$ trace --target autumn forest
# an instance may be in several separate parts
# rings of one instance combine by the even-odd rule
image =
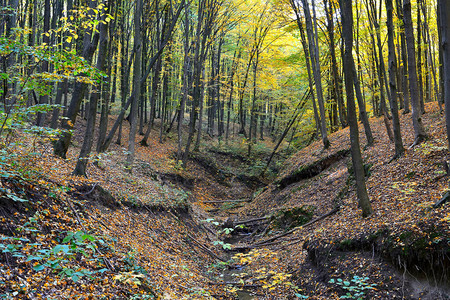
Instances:
[[[450,47],[450,3],[443,0],[267,0],[0,0],[0,299],[449,299],[450,295]]]

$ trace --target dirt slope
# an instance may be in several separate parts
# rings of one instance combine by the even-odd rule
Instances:
[[[307,206],[312,212],[311,221],[337,208],[337,212],[310,225],[292,230],[290,234],[271,241],[269,248],[277,250],[296,279],[296,283],[306,289],[304,294],[313,299],[327,299],[345,294],[346,290],[329,280],[349,280],[355,276],[368,277],[368,283],[377,285],[367,293],[371,299],[393,299],[397,298],[416,299],[444,299],[448,298],[450,243],[450,207],[448,203],[438,208],[432,208],[433,204],[442,197],[448,187],[448,178],[444,176],[443,160],[447,158],[444,118],[435,102],[426,106],[427,113],[423,116],[425,126],[430,137],[426,142],[412,149],[407,149],[404,156],[390,163],[394,150],[380,118],[370,120],[375,139],[375,146],[362,149],[364,161],[368,170],[367,186],[374,212],[370,217],[363,219],[357,203],[353,181],[348,176],[349,156],[345,150],[349,149],[348,128],[330,135],[331,149],[324,150],[318,141],[300,151],[289,159],[279,177],[259,194],[251,203],[240,211],[242,219],[273,215],[280,211],[293,211],[297,208]],[[412,123],[410,115],[401,115],[402,132],[404,144],[408,147],[413,141]],[[273,218],[263,240],[275,237],[286,229],[277,226]],[[360,127],[361,145],[365,145],[364,131]]]

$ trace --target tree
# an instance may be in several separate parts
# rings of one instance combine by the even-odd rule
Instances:
[[[290,0],[291,7],[296,15],[296,19],[300,34],[302,46],[304,53],[306,64],[307,69],[308,79],[309,88],[311,92],[311,97],[313,105],[314,119],[315,119],[317,135],[320,131],[320,119],[313,91],[314,84],[311,72],[311,65],[309,57],[310,57],[308,48],[304,31],[303,24],[299,10],[298,6],[296,4],[295,0]]]
[[[327,21],[327,28],[329,36],[329,46],[331,58],[332,76],[333,77],[332,86],[338,107],[339,118],[343,129],[347,126],[346,120],[345,107],[343,100],[341,88],[341,80],[338,71],[338,67],[336,57],[334,30],[333,10],[333,6],[332,1],[324,0],[324,4]]]
[[[315,26],[316,30],[313,29],[313,25],[310,10],[309,5],[307,0],[302,0],[303,9],[305,16],[306,26],[309,46],[309,50],[311,57],[311,62],[314,78],[318,103],[321,122],[320,125],[322,140],[324,148],[328,148],[330,145],[327,134],[323,93],[322,85],[321,80],[320,63],[319,58],[319,48],[317,34],[317,22],[315,22]],[[313,9],[315,13],[314,4]]]
[[[411,9],[411,4],[410,0],[405,0],[403,4],[404,21],[406,42],[408,58],[408,63],[409,83],[411,100],[412,108],[412,118],[415,135],[415,139],[412,146],[418,145],[428,137],[426,133],[422,122],[419,95],[419,91],[418,84],[416,63],[415,48],[414,35],[412,22]]]
[[[54,151],[55,155],[65,158],[69,147],[72,136],[69,130],[73,130],[82,101],[88,86],[88,84],[82,81],[77,81],[74,86],[74,90],[72,94],[72,98],[65,117],[62,122],[61,126],[64,130],[59,139],[54,143]],[[99,37],[99,33],[90,28],[91,29],[86,30],[83,41],[83,57],[90,65],[98,43]],[[94,15],[94,10],[96,6],[96,1],[90,0],[89,3],[89,14]]]
[[[100,95],[100,86],[93,88],[95,89],[91,94],[88,108],[87,123],[82,145],[75,169],[73,173],[76,175],[86,176],[86,169],[90,152],[93,144],[98,102]],[[99,42],[96,68],[101,71],[105,71],[106,67],[106,59],[108,48],[108,22],[106,22],[106,14],[103,14],[99,27]],[[102,1],[106,8],[106,0]]]
[[[342,24],[342,34],[344,41],[345,48],[344,57],[344,74],[347,102],[347,112],[348,122],[350,129],[350,136],[352,160],[353,169],[355,177],[357,190],[357,194],[363,217],[369,216],[373,212],[370,202],[365,182],[365,175],[363,162],[360,150],[358,126],[357,122],[353,88],[353,76],[355,76],[352,66],[354,64],[352,55],[353,39],[353,34],[352,30],[353,24],[352,1],[340,0]]]
[[[450,5],[447,1],[443,0],[439,0],[438,4],[440,11],[439,19],[440,23],[438,24],[440,28],[441,34],[441,41],[440,50],[442,51],[443,69],[444,71],[442,75],[444,88],[443,91],[445,102],[445,113],[447,133],[448,145],[450,150],[450,12]]]
[[[387,14],[388,42],[389,56],[389,78],[390,98],[390,102],[393,124],[394,139],[395,149],[395,158],[401,156],[404,151],[400,128],[400,124],[398,112],[397,92],[396,83],[396,75],[397,71],[395,50],[394,41],[393,11],[393,7],[392,0],[385,0],[386,4]]]
[[[143,0],[137,0],[136,2],[134,20],[134,44],[135,52],[134,57],[133,80],[133,93],[131,105],[131,120],[128,144],[127,164],[130,169],[134,160],[135,150],[135,138],[137,129],[138,113],[138,105],[139,95],[141,88],[141,57],[142,53],[141,42],[142,41],[141,34],[141,18],[143,6]]]
[[[408,67],[408,59],[406,47],[406,43],[403,13],[403,7],[402,9],[403,4],[402,0],[396,0],[397,8],[397,16],[400,22],[400,39],[401,59],[401,63],[400,65],[402,73],[401,78],[402,76],[403,105],[404,109],[403,113],[406,114],[410,112],[410,94],[409,90]]]

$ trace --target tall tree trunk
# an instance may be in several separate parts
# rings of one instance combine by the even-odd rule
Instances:
[[[68,84],[68,80],[64,79],[62,82],[57,83],[55,100],[54,104],[61,106],[64,93],[64,91]],[[58,126],[58,122],[60,113],[60,109],[61,108],[57,107],[53,109],[52,114],[50,125],[51,128],[56,129]],[[32,33],[30,33],[30,37],[32,37],[32,41],[30,41],[31,45],[35,44],[34,43],[35,24],[36,20],[37,0],[34,0],[34,5],[32,17],[30,16],[34,21],[32,26],[34,29],[32,29]],[[67,4],[67,8],[65,13],[65,17],[67,17],[68,12],[72,10],[72,3],[70,0]],[[61,47],[63,49],[68,48],[71,44],[64,42]],[[60,9],[62,10],[63,3],[60,3]],[[62,11],[60,11],[60,16],[63,16]],[[67,35],[63,35],[63,39],[64,37]],[[57,27],[55,25],[53,28]]]
[[[441,43],[440,48],[442,52],[443,68],[442,78],[444,86],[443,92],[445,101],[445,113],[448,145],[450,150],[450,2],[443,0],[438,0],[438,6],[440,11],[439,18],[439,25],[441,33]]]
[[[404,108],[403,114],[406,114],[410,112],[410,99],[409,82],[408,59],[406,42],[405,31],[403,12],[403,4],[402,0],[397,0],[397,15],[400,21],[401,26],[400,27],[401,56],[403,76],[402,85],[403,94]]]
[[[419,95],[416,64],[414,35],[413,30],[411,11],[411,4],[410,0],[405,0],[403,4],[404,21],[406,42],[408,57],[408,61],[409,81],[412,109],[412,118],[415,135],[415,140],[412,146],[418,145],[428,137],[426,133],[422,122]]]
[[[345,112],[345,108],[343,98],[341,92],[341,80],[339,75],[337,62],[336,57],[335,48],[334,31],[333,10],[333,6],[331,2],[326,0],[324,2],[325,11],[327,20],[327,28],[329,36],[330,44],[331,65],[332,67],[333,86],[334,92],[338,106],[338,112],[339,118],[342,128],[345,128],[347,125],[347,118]]]
[[[378,21],[377,11],[376,10],[374,0],[369,0],[369,3],[367,5],[367,13],[368,11],[371,27],[371,36],[372,44],[374,48],[374,58],[376,66],[378,73],[380,88],[380,106],[388,136],[391,141],[394,141],[393,133],[392,132],[389,119],[390,117],[388,113],[387,108],[384,90],[385,86],[389,101],[390,101],[391,97],[388,89],[386,77],[385,67],[383,55],[383,50],[381,41],[380,28]],[[374,30],[376,33],[376,40],[375,38],[373,32]],[[379,11],[381,12],[381,1]],[[379,53],[375,50],[377,48]]]
[[[438,89],[439,89],[436,77],[436,72],[434,59],[435,55],[431,48],[432,42],[430,36],[430,31],[428,21],[428,16],[426,2],[425,0],[422,0],[423,6],[422,8],[423,10],[424,21],[423,25],[424,29],[424,39],[426,40],[427,48],[427,54],[426,59],[428,66],[426,69],[428,74],[427,78],[432,77],[428,79],[430,85],[429,90],[430,95],[427,95],[427,101],[431,101],[433,97],[431,97],[431,86],[433,82],[435,94],[434,97],[437,101],[438,93],[439,93]]]
[[[444,26],[441,24],[446,24],[447,20],[442,21],[441,18],[444,17],[448,17],[446,13],[442,14],[441,11],[441,7],[439,3],[443,3],[445,1],[438,1],[438,3],[436,10],[437,10],[437,18],[438,28],[439,52],[438,50],[439,56],[439,85],[440,95],[438,101],[440,107],[442,112],[442,107],[441,105],[446,103],[445,99],[445,95],[444,76],[445,78],[444,69],[444,60],[443,56],[444,50],[443,52],[444,39],[442,31]],[[446,41],[446,42],[448,46],[449,41]]]
[[[325,111],[323,93],[321,78],[318,43],[316,45],[316,36],[314,33],[308,1],[306,0],[302,0],[305,16],[307,33],[308,37],[309,47],[309,51],[311,55],[312,68],[313,72],[317,96],[318,100],[320,117],[321,121],[320,126],[323,144],[325,149],[329,147],[330,143],[327,136],[327,132],[325,116]]]
[[[423,83],[422,60],[422,31],[421,10],[420,8],[421,4],[421,0],[418,0],[417,7],[417,60],[418,82],[419,98],[420,108],[420,112],[422,115],[425,111],[424,104],[424,94]]]
[[[98,101],[100,97],[100,86],[97,86],[91,94],[90,100],[88,108],[87,123],[82,145],[75,169],[73,172],[74,175],[86,176],[86,169],[89,158],[88,157],[90,153],[93,144],[96,119],[97,111],[97,107]],[[103,72],[106,68],[105,64],[106,60],[108,43],[108,23],[100,23],[99,28],[99,35],[100,33],[99,41],[97,63],[96,68]],[[105,21],[106,18],[104,14],[101,21]],[[102,4],[107,5],[106,0],[104,0]]]
[[[259,58],[259,48],[256,53],[255,58],[253,62],[253,88],[252,103],[251,107],[250,124],[249,131],[248,152],[249,157],[251,153],[252,143],[256,143],[256,126],[257,122],[256,113],[257,102],[256,104],[257,96],[257,86],[256,82],[257,78],[257,73]]]
[[[314,94],[314,85],[311,68],[310,61],[310,57],[305,35],[303,26],[298,9],[295,2],[291,1],[291,5],[296,13],[296,19],[300,32],[302,47],[304,51],[305,59],[307,68],[308,80],[309,88],[311,92],[311,98],[313,106],[314,117],[316,125],[316,133],[319,134],[320,132],[320,119]]]
[[[51,10],[50,5],[50,0],[45,0],[44,5],[44,22],[43,33],[44,31],[43,39],[43,43],[44,43],[48,46],[50,46],[50,11]],[[43,126],[45,121],[46,115],[46,113],[38,113],[36,122],[38,126]],[[45,73],[49,71],[49,62],[45,59],[42,64],[41,71],[43,73]],[[49,100],[49,96],[50,95],[46,94],[45,95],[41,95],[39,101],[40,104],[48,104]]]
[[[73,130],[82,101],[88,86],[86,83],[77,81],[74,85],[74,90],[72,94],[72,98],[66,114],[61,126],[64,130],[59,139],[54,145],[54,154],[65,159],[72,136],[69,130]],[[92,61],[93,55],[97,47],[99,36],[99,32],[93,33],[92,30],[85,33],[83,44],[83,58],[90,64]],[[92,0],[89,2],[90,12],[88,13],[93,14],[92,9],[96,8],[96,1]]]
[[[227,142],[229,138],[229,137],[231,113],[232,107],[232,103],[234,88],[234,76],[237,66],[238,62],[240,59],[241,55],[241,51],[238,46],[239,46],[240,39],[238,39],[237,46],[236,50],[235,50],[232,63],[231,70],[229,77],[230,95],[228,100],[227,109],[227,120],[225,138]],[[236,57],[237,54],[237,59]]]
[[[172,70],[172,65],[171,67],[172,59],[171,61],[172,51],[172,44],[169,44],[168,47],[167,55],[165,59],[165,64],[163,78],[163,93],[162,97],[163,109],[163,113],[161,121],[159,140],[160,143],[164,142],[163,141],[163,136],[165,129],[165,123],[168,121],[166,120],[170,121],[169,108],[169,84],[171,76]]]
[[[182,130],[185,108],[186,103],[189,95],[190,89],[189,83],[190,69],[191,62],[190,61],[190,43],[189,39],[190,25],[190,21],[189,14],[190,10],[189,8],[190,2],[186,2],[184,6],[185,11],[184,26],[184,54],[183,77],[183,84],[182,97],[180,103],[178,119],[178,140],[177,163],[182,159]]]
[[[353,168],[355,176],[359,205],[362,210],[362,216],[365,217],[369,216],[373,212],[370,202],[365,183],[365,176],[363,162],[360,150],[358,126],[356,116],[356,112],[353,89],[353,76],[355,76],[352,66],[354,64],[352,55],[353,37],[352,29],[353,25],[352,5],[352,1],[340,0],[342,23],[342,33],[345,45],[344,60],[344,73],[347,101],[348,121],[350,128],[351,151]]]
[[[115,103],[116,88],[118,72],[119,61],[118,44],[118,40],[114,39],[114,35],[117,29],[116,26],[117,25],[118,13],[120,9],[121,1],[118,2],[118,3],[110,5],[110,13],[113,8],[114,10],[114,19],[113,24],[109,24],[109,40],[107,48],[108,57],[113,57],[110,59],[114,62],[108,66],[107,76],[108,76],[106,81],[104,84],[103,95],[103,99],[101,107],[101,113],[96,150],[97,152],[101,152],[101,147],[104,143],[106,137],[108,126],[108,119],[110,111],[110,103]],[[111,82],[112,84],[112,90],[111,87]]]
[[[364,128],[367,141],[367,146],[372,146],[374,141],[366,109],[366,105],[363,99],[363,95],[362,95],[360,82],[357,75],[356,68],[354,64],[354,59],[353,61],[353,67],[352,65],[354,77],[353,78],[355,90],[355,92],[358,104],[360,115],[361,120],[363,123]]]
[[[397,72],[396,67],[396,60],[394,40],[393,12],[393,7],[392,0],[385,0],[387,13],[388,42],[389,56],[389,83],[391,99],[391,108],[393,124],[394,139],[395,149],[395,158],[401,156],[404,150],[401,134],[400,126],[400,122],[398,112],[397,92],[396,83],[396,76]]]
[[[120,84],[121,104],[122,110],[125,106],[129,89],[129,82],[130,70],[128,62],[129,48],[129,40],[127,37],[126,22],[126,18],[122,13],[121,18],[121,37],[120,35],[121,43],[121,72]],[[116,142],[116,144],[121,145],[122,141],[122,127],[123,116],[118,120],[119,130]],[[122,1],[122,10],[125,10],[126,1]],[[102,151],[105,151],[107,147],[105,148],[102,144]],[[105,141],[106,144],[108,137]],[[131,63],[131,57],[130,60]]]
[[[197,135],[196,140],[193,151],[194,151],[198,152],[200,148],[200,144],[202,132],[203,123],[203,119],[205,95],[205,90],[204,83],[206,80],[205,72],[205,68],[203,66],[202,72],[201,89],[200,93],[199,106],[199,113],[197,127]]]
[[[141,35],[141,17],[143,6],[143,0],[137,0],[136,3],[134,18],[134,44],[135,50],[133,74],[133,92],[134,96],[131,105],[131,120],[128,144],[128,151],[126,163],[127,163],[127,167],[131,170],[134,159],[135,153],[135,140],[138,122],[138,108],[140,95],[141,85],[141,58],[142,54]]]

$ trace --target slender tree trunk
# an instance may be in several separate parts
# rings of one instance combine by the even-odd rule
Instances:
[[[404,105],[404,109],[403,114],[406,114],[410,112],[410,97],[408,71],[408,60],[405,31],[403,12],[403,4],[402,0],[397,0],[397,15],[400,21],[401,26],[400,27],[401,54],[403,77],[402,85]]]
[[[253,88],[252,103],[251,108],[250,123],[249,134],[248,149],[248,153],[249,157],[251,153],[252,143],[256,143],[256,126],[257,122],[256,115],[257,86],[256,82],[257,78],[257,73],[259,58],[259,49],[258,49],[253,62]]]
[[[352,65],[354,75],[353,78],[355,90],[355,92],[358,104],[360,115],[361,120],[363,123],[364,128],[367,141],[367,146],[372,146],[374,141],[366,109],[366,105],[364,102],[361,90],[360,82],[359,81],[354,63],[354,59],[353,61],[353,67]]]
[[[321,79],[320,64],[318,52],[318,46],[316,43],[316,37],[314,33],[313,26],[310,13],[308,1],[306,0],[302,0],[305,16],[307,33],[308,37],[309,47],[309,51],[311,55],[312,67],[316,89],[316,92],[318,100],[321,123],[320,130],[321,128],[322,141],[325,149],[329,147],[330,143],[327,136],[327,131],[325,117],[325,111],[323,93]]]
[[[110,12],[114,7],[114,22],[109,27],[109,41],[107,49],[108,49],[108,57],[112,57],[112,61],[115,62],[108,66],[107,79],[104,85],[103,95],[103,99],[101,107],[101,114],[96,149],[97,153],[101,151],[101,147],[104,143],[106,137],[108,126],[108,119],[110,111],[110,103],[115,103],[116,88],[119,60],[118,46],[118,41],[114,39],[114,35],[117,29],[116,26],[117,25],[118,13],[120,9],[121,1],[116,4],[110,4]],[[111,82],[112,84],[112,90],[111,87]]]
[[[427,101],[431,101],[433,97],[431,97],[431,86],[433,82],[434,88],[434,93],[435,93],[434,97],[436,100],[438,99],[439,89],[436,77],[436,72],[434,59],[435,55],[432,49],[431,44],[432,46],[432,41],[430,37],[430,31],[428,21],[428,16],[426,2],[427,1],[423,0],[423,8],[424,22],[423,27],[424,25],[424,32],[425,38],[427,45],[427,56],[428,68],[426,68],[427,72],[429,78],[428,80],[430,85],[429,90],[430,95],[427,96]]]
[[[362,210],[362,216],[365,217],[369,216],[373,212],[370,202],[365,183],[365,176],[363,162],[360,150],[358,126],[356,116],[356,111],[353,90],[353,76],[355,75],[351,66],[354,64],[352,55],[353,37],[352,28],[353,26],[352,1],[340,0],[342,23],[342,33],[345,45],[344,60],[344,73],[347,101],[348,121],[350,128],[351,151],[353,168],[355,176],[359,205]]]
[[[86,169],[89,158],[88,157],[90,153],[93,144],[95,127],[97,111],[97,107],[98,101],[100,97],[100,87],[97,87],[91,94],[88,111],[87,119],[87,123],[82,146],[80,152],[75,169],[73,172],[74,175],[86,176]],[[99,41],[97,63],[97,67],[100,71],[104,71],[106,66],[105,65],[108,48],[108,23],[100,23],[99,28],[99,35],[100,33]],[[102,16],[102,21],[105,21],[106,17]],[[102,4],[106,5],[106,0],[104,0]]]
[[[48,33],[43,35],[43,43],[44,43],[49,46],[50,44],[50,34],[49,36],[50,26],[50,9],[51,11],[50,4],[50,0],[45,0],[44,5],[44,24],[43,29],[44,33]],[[43,126],[45,121],[46,115],[46,113],[38,113],[36,122],[38,126]],[[49,62],[45,59],[42,64],[41,71],[43,73],[45,73],[49,71]],[[50,95],[46,94],[45,95],[41,95],[39,101],[40,104],[48,104],[49,100],[49,96]]]
[[[227,142],[229,138],[230,124],[232,105],[233,94],[234,90],[234,75],[237,67],[238,61],[239,61],[241,56],[241,52],[238,48],[240,40],[241,39],[238,39],[237,48],[234,53],[232,65],[229,79],[230,93],[230,94],[227,107],[227,120],[225,138]],[[237,54],[237,58],[236,60],[236,56]]]
[[[134,96],[131,105],[131,120],[128,144],[128,151],[126,163],[127,163],[127,167],[131,170],[134,159],[135,153],[135,140],[138,122],[138,102],[140,97],[141,83],[141,58],[142,54],[141,35],[141,16],[142,12],[143,4],[142,0],[137,0],[135,9],[134,22],[134,46],[136,50],[135,55],[133,73],[133,92]]]
[[[184,6],[185,11],[184,26],[184,54],[183,77],[183,84],[182,97],[180,103],[179,113],[178,120],[178,140],[177,163],[182,159],[182,128],[184,116],[185,109],[185,105],[190,91],[189,82],[190,64],[190,43],[189,39],[190,25],[189,11],[190,13],[189,4],[191,2],[186,2]]]
[[[440,11],[439,20],[439,25],[441,33],[441,41],[440,48],[442,52],[443,68],[443,74],[442,78],[444,86],[443,92],[445,101],[445,113],[448,145],[450,150],[450,2],[443,0],[438,0],[438,6]]]
[[[427,133],[426,135],[425,129],[422,123],[421,114],[420,104],[416,66],[415,47],[413,28],[412,22],[411,9],[411,4],[410,0],[405,0],[403,4],[404,21],[406,42],[408,56],[408,60],[409,82],[411,99],[412,107],[412,116],[413,124],[415,135],[415,140],[412,146],[418,145],[427,138]]]
[[[59,139],[54,145],[54,154],[65,159],[72,136],[69,131],[73,129],[76,122],[77,116],[80,109],[81,103],[87,89],[87,84],[82,82],[77,81],[74,86],[74,90],[72,94],[72,98],[68,109],[64,119],[61,126],[64,130]],[[94,33],[92,36],[92,30],[85,33],[83,44],[83,56],[86,61],[90,64],[92,61],[93,55],[97,47],[99,37],[99,33]],[[89,3],[90,9],[94,9],[96,5],[95,1],[91,0]]]
[[[387,13],[388,40],[389,58],[389,83],[391,99],[391,108],[393,124],[393,128],[395,149],[395,158],[397,158],[403,154],[404,150],[401,134],[399,117],[398,110],[397,94],[396,83],[396,76],[397,72],[396,67],[396,60],[394,40],[393,12],[393,7],[392,0],[385,0]]]
[[[199,113],[197,127],[197,135],[196,140],[193,151],[194,151],[198,152],[200,147],[200,143],[202,132],[203,124],[204,102],[205,90],[204,83],[206,80],[205,72],[205,68],[203,66],[202,72],[201,89],[200,93],[199,106]]]
[[[126,19],[124,15],[122,15],[121,18],[121,68],[120,90],[121,92],[121,105],[122,109],[124,109],[126,102],[128,94],[129,88],[129,81],[130,71],[129,64],[127,63],[129,52],[129,45],[127,37],[126,26]],[[118,119],[119,123],[118,124],[119,130],[116,142],[116,144],[121,145],[122,137],[122,127],[123,115],[120,120]],[[122,10],[124,10],[125,2],[127,1],[122,1]],[[106,150],[107,147],[101,146]],[[107,138],[104,142],[106,143]]]
[[[302,47],[304,51],[305,59],[307,68],[308,80],[309,88],[311,92],[311,98],[313,105],[313,109],[316,126],[316,131],[318,135],[320,132],[320,119],[314,94],[314,86],[310,62],[310,57],[305,35],[302,21],[301,21],[297,6],[295,6],[295,3],[291,1],[291,5],[293,8],[296,15],[297,24],[300,31]]]
[[[334,30],[333,12],[333,8],[332,3],[326,0],[324,2],[325,11],[327,20],[327,27],[329,36],[330,44],[331,65],[332,67],[333,87],[335,96],[338,107],[338,112],[339,118],[342,128],[345,128],[347,125],[347,119],[345,111],[345,107],[343,99],[341,92],[341,80],[338,71],[335,49]]]
[[[425,113],[424,102],[423,76],[422,67],[422,29],[421,12],[420,8],[421,4],[421,0],[418,0],[417,7],[417,59],[418,81],[419,98],[420,108],[420,112],[421,114]]]
[[[168,47],[167,55],[165,60],[165,64],[163,78],[163,93],[162,97],[163,109],[163,113],[161,121],[159,141],[161,144],[163,141],[163,136],[165,129],[165,123],[171,119],[167,118],[170,117],[169,113],[169,98],[168,100],[169,94],[169,83],[171,76],[172,68],[171,64],[172,62],[171,58],[172,54],[172,47],[171,43]],[[169,117],[166,117],[166,113],[167,115]]]

